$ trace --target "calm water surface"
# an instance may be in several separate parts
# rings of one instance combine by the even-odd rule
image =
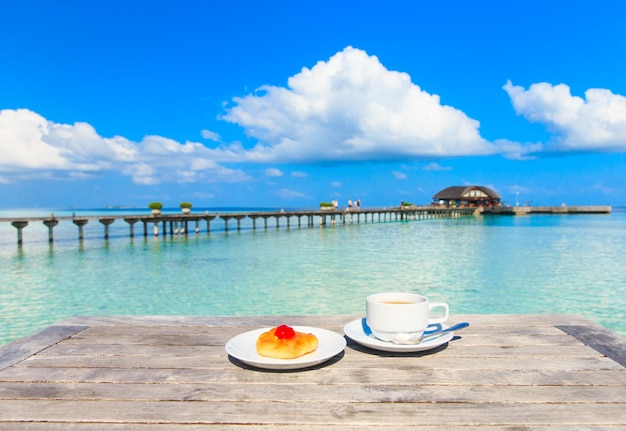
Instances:
[[[525,217],[498,216],[424,220],[357,223],[331,227],[297,228],[296,218],[287,230],[284,218],[278,230],[272,218],[267,229],[252,230],[245,222],[241,231],[225,232],[219,222],[212,223],[209,235],[203,222],[200,233],[187,236],[143,237],[141,223],[135,225],[136,238],[128,238],[128,224],[118,221],[111,226],[111,239],[103,240],[103,227],[94,219],[86,226],[84,242],[77,241],[77,229],[70,221],[62,221],[55,229],[55,243],[47,244],[47,229],[38,221],[24,229],[24,246],[16,246],[16,230],[7,222],[0,223],[0,346],[65,318],[76,315],[262,315],[359,314],[364,312],[364,297],[373,292],[397,290],[418,292],[450,304],[451,313],[569,313],[582,315],[626,336],[626,273],[623,269],[626,253],[626,212],[616,207],[611,215],[536,215]],[[22,211],[0,211],[0,217],[35,215]],[[72,214],[58,211],[57,215]]]

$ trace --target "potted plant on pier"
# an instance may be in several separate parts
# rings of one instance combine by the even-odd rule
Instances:
[[[320,205],[320,210],[325,211],[329,211],[334,209],[334,204],[331,202],[321,202]]]
[[[189,202],[184,202],[180,203],[180,208],[181,208],[183,213],[185,214],[189,214],[192,206],[193,205]]]
[[[162,203],[158,202],[152,202],[147,206],[152,210],[152,214],[155,215],[160,215],[163,206]]]

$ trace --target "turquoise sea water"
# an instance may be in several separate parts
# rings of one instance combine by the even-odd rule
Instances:
[[[76,315],[258,315],[363,314],[365,296],[374,292],[396,290],[417,292],[450,304],[450,313],[569,313],[581,315],[626,336],[626,211],[616,207],[611,215],[550,215],[478,217],[357,223],[323,227],[299,227],[295,218],[288,230],[284,218],[278,230],[273,219],[253,231],[249,219],[238,230],[223,231],[223,224],[213,221],[209,235],[203,222],[200,234],[142,237],[142,223],[135,225],[135,239],[128,238],[128,225],[120,220],[110,226],[110,240],[103,240],[103,226],[93,219],[85,228],[85,240],[79,243],[76,226],[64,220],[55,228],[55,243],[47,244],[47,228],[37,221],[24,228],[24,246],[16,246],[16,230],[7,222],[0,223],[0,346],[65,318]],[[50,215],[50,211],[0,211],[0,217]],[[84,211],[76,215],[121,214],[121,210]],[[56,215],[71,215],[72,211],[55,211]],[[127,214],[138,214],[144,210],[129,210]]]

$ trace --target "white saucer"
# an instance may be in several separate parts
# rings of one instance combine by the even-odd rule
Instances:
[[[342,352],[346,346],[346,341],[344,337],[337,333],[324,329],[312,327],[300,326],[293,326],[293,329],[299,332],[310,333],[314,334],[318,339],[319,343],[318,348],[313,352],[294,359],[277,359],[265,357],[258,354],[256,350],[256,342],[259,335],[271,329],[270,327],[258,329],[243,333],[236,336],[229,340],[225,346],[226,352],[231,356],[249,365],[259,368],[277,370],[286,370],[299,369],[313,366],[324,362]]]
[[[412,345],[404,345],[387,342],[375,338],[368,326],[364,317],[353,321],[344,326],[345,335],[357,343],[370,348],[382,351],[391,352],[416,352],[428,350],[436,348],[450,341],[454,337],[454,332],[448,332],[438,335],[433,335],[433,338],[427,338],[418,344]],[[447,327],[442,325],[444,330]]]

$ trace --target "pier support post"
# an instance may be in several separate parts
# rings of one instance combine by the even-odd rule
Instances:
[[[129,224],[130,233],[129,234],[132,239],[134,236],[134,224],[139,220],[135,219],[130,219],[126,218],[123,220]],[[145,229],[144,227],[144,231],[145,233]],[[144,224],[145,226],[145,221]]]
[[[206,215],[204,218],[204,219],[207,223],[207,235],[210,234],[210,225],[211,221],[217,217],[217,215],[208,215],[208,211]]]
[[[15,220],[17,221],[11,221],[11,225],[17,229],[17,243],[18,245],[22,245],[23,241],[22,234],[22,229],[28,225],[28,221]]]
[[[267,221],[269,217],[270,216],[262,216],[264,220],[264,229],[267,230]]]
[[[53,229],[57,224],[58,226],[58,220],[56,219],[52,219],[48,220],[44,220],[42,223],[48,227],[48,234],[49,242],[52,243],[54,239],[53,238]]]
[[[230,218],[231,217],[224,215],[219,216],[224,220],[225,231],[228,232],[229,229],[228,222]]]
[[[240,231],[241,229],[241,220],[246,217],[244,216],[235,216],[235,217],[237,221],[237,230]]]
[[[258,217],[250,215],[252,216],[248,216],[252,219],[252,229],[255,230],[256,230],[256,220],[257,218]]]
[[[78,225],[79,236],[79,240],[83,241],[84,237],[84,231],[83,226],[87,224],[88,223],[88,219],[73,219],[72,221],[77,227]]]
[[[104,225],[105,229],[105,233],[104,238],[107,239],[109,238],[109,225],[113,223],[116,220],[113,218],[102,218],[104,219],[99,219],[99,222]]]

